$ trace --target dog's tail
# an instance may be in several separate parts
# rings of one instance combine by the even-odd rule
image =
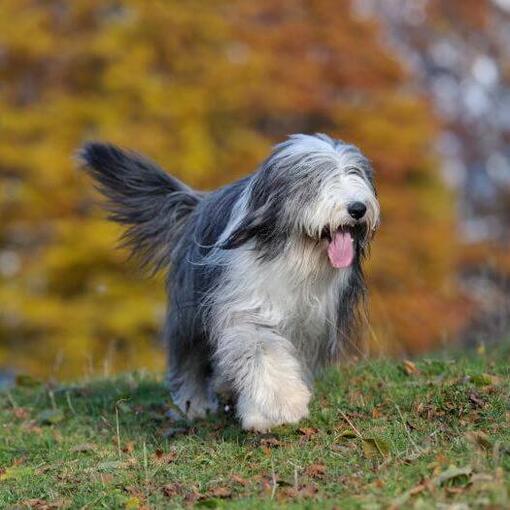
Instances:
[[[110,213],[109,218],[128,227],[122,238],[123,244],[131,249],[132,254],[141,261],[142,266],[152,266],[155,271],[170,263],[173,251],[181,236],[187,219],[202,198],[202,194],[191,189],[147,159],[135,153],[122,150],[113,145],[93,142],[84,145],[78,154],[82,166],[95,180],[99,191],[108,199],[107,207]]]

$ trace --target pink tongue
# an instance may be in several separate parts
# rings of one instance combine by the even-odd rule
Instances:
[[[339,231],[335,233],[333,238],[328,247],[328,255],[331,265],[335,268],[344,268],[350,266],[352,262],[354,254],[353,241],[351,234],[348,232],[341,232]]]

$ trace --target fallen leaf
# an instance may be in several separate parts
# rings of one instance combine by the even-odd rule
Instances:
[[[134,443],[131,441],[129,441],[121,448],[122,452],[127,453],[132,453],[134,450]]]
[[[416,367],[415,363],[409,360],[404,360],[402,366],[405,373],[409,376],[419,375],[420,374],[420,370]]]
[[[439,474],[434,480],[434,484],[437,486],[442,486],[447,485],[452,486],[465,485],[469,482],[472,472],[472,468],[468,466],[462,468],[458,468],[453,465],[446,470]]]
[[[379,408],[375,407],[374,407],[371,412],[372,418],[380,418],[384,415],[383,414]]]
[[[195,503],[200,500],[203,500],[205,496],[199,492],[195,490],[192,492],[187,493],[184,497],[184,501],[191,504]],[[205,505],[203,506],[209,506],[204,501]]]
[[[216,487],[209,490],[208,493],[210,495],[217,498],[230,498],[232,494],[232,490],[228,488],[219,486],[221,487]]]
[[[154,454],[154,459],[156,463],[161,464],[169,464],[173,462],[174,462],[177,457],[177,452],[174,451],[166,452],[160,449],[157,449]]]
[[[182,485],[176,482],[177,483],[173,483],[165,485],[162,489],[163,494],[168,497],[174,497],[181,494],[183,489]]]
[[[277,499],[279,502],[283,502],[287,500],[311,498],[317,494],[318,490],[315,486],[311,485],[302,485],[296,488],[292,486],[283,488],[279,490],[276,494]]]
[[[232,474],[230,478],[231,478],[231,480],[239,484],[244,486],[248,485],[249,481],[239,475],[235,474]]]
[[[380,489],[384,487],[385,485],[384,481],[380,479],[377,479],[374,483],[375,487]]]
[[[316,428],[310,427],[304,427],[299,429],[299,433],[307,438],[309,438],[317,434],[320,431]]]
[[[270,448],[278,447],[282,446],[283,443],[281,441],[274,437],[270,437],[268,438],[262,438],[260,441],[260,445],[263,446]]]
[[[365,456],[369,459],[383,458],[389,455],[390,449],[388,442],[383,439],[379,438],[362,438],[362,446]]]
[[[55,502],[49,503],[44,500],[35,498],[33,499],[28,499],[21,502],[22,506],[27,507],[31,509],[38,510],[56,510],[64,507],[66,502]]]
[[[340,431],[339,437],[346,439],[353,439],[358,437],[358,436],[353,430],[349,429],[344,429],[341,433]]]
[[[326,468],[324,464],[317,463],[309,466],[305,469],[305,473],[309,476],[313,477],[314,478],[323,478],[326,472]]]
[[[465,489],[465,487],[445,487],[445,492],[451,495],[455,495],[463,493]]]
[[[475,392],[471,392],[469,395],[469,400],[473,406],[474,408],[478,407],[479,408],[484,407],[485,403],[483,399],[481,399],[479,394]]]
[[[481,431],[471,431],[465,433],[465,437],[473,444],[485,450],[492,450],[493,444],[489,437],[485,432]]]

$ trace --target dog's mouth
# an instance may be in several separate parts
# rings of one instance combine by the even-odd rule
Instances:
[[[348,226],[342,226],[333,231],[330,226],[325,226],[322,231],[321,238],[327,241],[327,253],[331,266],[335,268],[345,268],[350,267],[354,259],[355,251],[355,238],[357,233],[355,228]]]

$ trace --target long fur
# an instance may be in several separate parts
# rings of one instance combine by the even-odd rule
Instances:
[[[356,147],[321,134],[317,135],[294,135],[276,148],[254,174],[211,193],[195,192],[144,158],[109,145],[94,143],[86,145],[80,153],[84,165],[108,199],[113,220],[127,225],[126,241],[144,262],[167,268],[169,304],[165,329],[169,355],[169,383],[174,403],[191,419],[217,410],[217,393],[226,391],[236,399],[238,415],[244,428],[263,431],[282,423],[295,422],[307,415],[313,378],[323,366],[338,360],[344,346],[356,341],[359,310],[365,291],[362,262],[379,221],[379,210],[371,165]],[[349,228],[353,235],[355,256],[350,268],[334,269],[327,259],[327,237],[340,228]],[[360,221],[355,221],[346,208],[354,201],[364,203],[368,210]]]

